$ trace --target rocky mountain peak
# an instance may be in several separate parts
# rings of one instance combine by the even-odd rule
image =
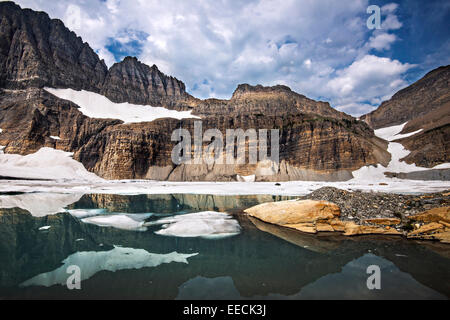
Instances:
[[[248,112],[254,112],[259,111],[280,113],[287,112],[299,112],[315,114],[324,117],[352,120],[355,120],[352,117],[331,107],[329,103],[320,101],[316,101],[296,92],[291,90],[288,86],[283,85],[267,86],[258,85],[254,86],[247,84],[240,84],[234,92],[229,104],[237,106],[238,109],[242,110],[244,104]]]
[[[52,19],[44,12],[38,12],[28,9],[23,10],[17,5],[11,2],[0,2],[0,65],[1,69],[0,80],[0,86],[10,89],[20,89],[49,86],[56,87],[70,87],[74,89],[84,89],[98,92],[105,76],[107,71],[106,65],[98,57],[92,49],[71,31],[67,29],[60,20]]]
[[[168,76],[161,72],[155,64],[151,67],[141,62],[135,57],[127,57],[122,61],[115,64],[110,68],[105,79],[101,93],[115,102],[128,102],[138,104],[165,105],[172,105],[177,101],[187,97],[185,85],[182,81],[170,76]]]
[[[280,94],[291,94],[292,90],[288,87],[283,85],[270,86],[268,87],[260,85],[253,86],[248,84],[239,84],[233,94],[232,99],[240,99],[244,97],[251,96],[264,95],[271,94],[275,95]]]
[[[165,75],[154,65],[150,67],[142,63],[135,57],[127,57],[121,62],[114,64],[109,70],[105,64],[91,48],[91,47],[73,32],[66,28],[61,20],[51,19],[45,12],[37,12],[30,9],[24,9],[12,2],[0,2],[0,87],[14,90],[19,89],[51,87],[62,88],[82,89],[103,94],[115,102],[128,102],[136,104],[173,106],[177,101],[186,99],[189,95],[185,91],[184,83],[175,78]]]

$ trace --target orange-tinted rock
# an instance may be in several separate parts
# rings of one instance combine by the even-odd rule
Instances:
[[[364,222],[379,225],[388,226],[392,226],[400,224],[401,220],[397,218],[376,218],[372,219],[368,219],[364,220]]]
[[[353,222],[346,222],[345,225],[345,231],[344,235],[349,236],[359,235],[370,234],[375,234],[396,235],[400,235],[403,233],[401,233],[395,229],[387,227],[383,228],[384,227],[376,227],[363,225],[359,225]]]
[[[427,234],[438,231],[442,231],[444,230],[444,226],[441,224],[434,222],[432,222],[421,226],[417,229],[408,233],[408,237],[416,236],[422,234]]]
[[[304,201],[285,201],[261,204],[245,210],[245,212],[252,216],[267,222],[284,226],[287,225],[292,225],[306,223],[313,223],[322,220],[328,220],[340,216],[340,208],[335,204],[325,201],[302,200]]]
[[[419,221],[428,223],[429,222],[436,222],[443,221],[447,223],[450,223],[450,207],[437,207],[439,208],[434,208],[426,211],[420,214],[412,216],[409,216],[408,218],[415,221]]]

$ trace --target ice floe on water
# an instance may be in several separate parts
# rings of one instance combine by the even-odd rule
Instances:
[[[118,247],[114,247],[111,251],[89,252],[78,252],[69,256],[63,261],[63,265],[54,271],[40,274],[22,283],[21,287],[34,286],[42,286],[49,287],[55,285],[66,285],[69,274],[67,272],[69,266],[78,266],[81,271],[81,281],[87,280],[100,271],[109,271],[114,272],[127,269],[138,269],[150,267],[156,267],[162,264],[175,262],[188,264],[188,259],[199,254],[198,253],[184,254],[174,252],[166,254],[160,254],[150,253],[143,249],[139,249]]]
[[[35,153],[24,156],[15,154],[0,154],[0,176],[25,179],[52,180],[69,180],[74,181],[97,182],[104,181],[93,173],[87,171],[82,163],[72,159],[73,153],[66,152],[50,148],[44,147]]]
[[[105,209],[69,209],[65,211],[67,212],[78,219],[81,219],[99,215],[103,214],[107,214],[107,210]]]
[[[233,236],[239,234],[241,229],[239,223],[228,214],[219,212],[209,211],[201,212],[172,216],[172,217],[163,218],[153,222],[147,223],[144,225],[162,225],[162,229],[155,232],[157,234],[165,236],[186,237],[200,237],[210,239],[218,239]]]
[[[118,119],[124,121],[125,123],[150,122],[162,118],[172,118],[180,120],[187,118],[200,118],[191,114],[192,111],[181,111],[171,110],[161,107],[154,107],[147,105],[138,105],[127,103],[114,103],[104,96],[96,93],[83,90],[82,91],[78,91],[71,89],[61,89],[45,88],[46,91],[62,99],[68,100],[76,104],[80,107],[80,111],[85,115],[91,118],[114,119]]]
[[[146,231],[148,227],[144,226],[145,220],[152,216],[152,213],[146,213],[144,214],[112,214],[96,216],[81,219],[82,222],[90,224],[94,224],[98,226],[105,227],[112,227],[118,229],[124,230],[141,231]]]
[[[63,208],[80,200],[83,194],[71,194],[49,193],[24,193],[26,194],[10,195],[0,195],[0,209],[19,208],[26,210],[32,215],[36,217],[41,217],[67,211]]]

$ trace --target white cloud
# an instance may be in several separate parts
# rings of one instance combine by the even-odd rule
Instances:
[[[386,51],[398,37],[385,31],[402,27],[396,15],[398,5],[391,3],[382,7],[384,29],[377,33],[367,29],[366,25],[368,0],[325,0],[319,1],[299,0],[273,1],[269,0],[195,1],[180,1],[176,0],[158,1],[110,0],[103,1],[61,0],[56,3],[42,0],[17,0],[22,6],[47,11],[51,17],[60,18],[67,24],[71,16],[68,12],[69,5],[79,6],[81,18],[81,26],[71,23],[72,28],[110,65],[114,62],[114,56],[106,49],[113,38],[125,47],[133,40],[133,31],[145,33],[147,37],[137,39],[138,58],[150,65],[155,64],[164,72],[184,81],[190,93],[201,98],[213,97],[228,98],[239,83],[271,85],[278,83],[286,84],[296,91],[316,99],[328,100],[335,106],[342,106],[363,101],[373,101],[392,94],[393,89],[377,76],[372,82],[353,73],[354,69],[364,70],[364,63],[370,63],[366,68],[381,69],[388,63],[392,66],[408,66],[402,63],[371,56],[370,50]],[[400,80],[402,73],[399,68],[389,81]]]
[[[338,109],[353,108],[357,105],[362,106],[367,105],[367,101],[372,105],[381,103],[384,100],[388,99],[398,90],[408,84],[402,79],[402,75],[408,70],[415,66],[407,63],[402,63],[397,60],[392,60],[388,58],[382,58],[372,55],[366,55],[354,62],[347,68],[337,71],[335,77],[328,81],[327,87],[334,96],[337,103]]]
[[[385,5],[381,7],[382,14],[386,15],[386,16],[383,21],[381,27],[386,30],[394,30],[398,29],[402,27],[402,23],[399,21],[397,16],[395,12],[398,8],[398,4],[394,3],[390,3]]]
[[[397,37],[393,34],[383,33],[381,33],[370,37],[368,45],[371,48],[373,48],[379,51],[385,50],[389,50],[391,46],[392,43],[396,41]]]
[[[394,3],[390,3],[388,4],[387,4],[383,6],[382,5],[381,11],[384,13],[391,13],[396,11],[398,7],[398,4]]]

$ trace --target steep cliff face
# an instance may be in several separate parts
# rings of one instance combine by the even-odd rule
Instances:
[[[1,2],[0,7],[0,66],[1,70],[0,79],[1,87],[9,89],[24,89],[30,87],[41,87],[45,86],[60,87],[71,87],[75,89],[82,89],[99,91],[108,69],[91,48],[72,32],[66,28],[61,20],[51,20],[46,13],[33,11],[28,9],[23,9],[11,2]]]
[[[135,57],[127,57],[122,62],[114,64],[109,70],[102,87],[101,93],[109,98],[113,101],[118,103],[127,102],[137,104],[160,106],[173,106],[178,100],[185,100],[190,97],[185,91],[185,87],[184,83],[172,77],[167,76],[158,70],[156,65],[150,67],[140,62]]]
[[[412,152],[402,160],[410,164],[414,163],[423,167],[433,167],[440,164],[450,162],[450,66],[442,66],[430,72],[420,80],[395,94],[390,100],[382,103],[378,109],[360,118],[376,129],[406,123],[402,133],[420,132],[398,141]]]
[[[233,94],[231,101],[227,105],[237,110],[241,110],[251,112],[261,112],[265,114],[282,114],[289,113],[296,111],[315,114],[325,117],[340,119],[352,120],[352,117],[331,107],[328,102],[315,101],[297,93],[292,91],[289,87],[280,85],[269,87],[265,87],[260,85],[254,86],[246,84],[240,84]],[[220,110],[214,110],[217,112]]]
[[[431,168],[437,165],[450,162],[450,124],[448,121],[447,124],[440,125],[429,128],[410,137],[398,140],[404,147],[412,152],[408,156],[404,158],[404,161],[410,164],[414,163],[419,166]]]
[[[318,102],[296,93],[284,86],[265,87],[261,86],[239,85],[230,100],[199,100],[187,94],[183,82],[160,72],[156,66],[150,67],[129,56],[107,70],[106,66],[86,44],[58,20],[52,20],[45,14],[22,9],[11,2],[0,2],[0,63],[1,67],[0,122],[0,142],[6,153],[30,154],[45,146],[71,152],[89,170],[107,179],[205,180],[235,181],[238,176],[256,175],[256,180],[343,180],[351,178],[351,171],[370,164],[386,164],[389,160],[385,142],[375,137],[372,130],[364,123],[334,109],[326,102]],[[125,124],[121,121],[112,119],[92,119],[82,114],[74,103],[60,99],[44,90],[43,86],[89,90],[102,94],[117,103],[128,102],[136,104],[159,106],[180,110],[190,110],[202,120],[203,133],[209,129],[219,129],[225,137],[227,129],[278,129],[280,133],[280,163],[232,164],[190,164],[174,165],[170,155],[177,142],[171,141],[173,130],[181,128],[187,129],[193,137],[195,119],[161,119],[150,122]]]
[[[45,13],[21,8],[12,2],[0,2],[0,87],[15,90],[19,89],[47,87],[80,89],[101,93],[114,102],[127,102],[148,105],[165,105],[170,106],[179,100],[185,100],[190,97],[185,91],[185,85],[180,81],[172,77],[167,76],[160,72],[156,66],[149,67],[130,57],[108,69],[104,62],[97,55],[82,39],[65,27],[61,20],[52,19]]]
[[[4,152],[24,155],[36,152],[43,147],[50,147],[65,151],[72,152],[84,145],[89,137],[96,135],[109,126],[122,123],[118,120],[108,120],[88,118],[79,111],[77,106],[69,101],[58,99],[44,90],[33,88],[17,91],[0,90],[0,126],[2,130],[0,137],[0,145],[6,146]],[[60,137],[60,141],[50,137],[52,137]]]

